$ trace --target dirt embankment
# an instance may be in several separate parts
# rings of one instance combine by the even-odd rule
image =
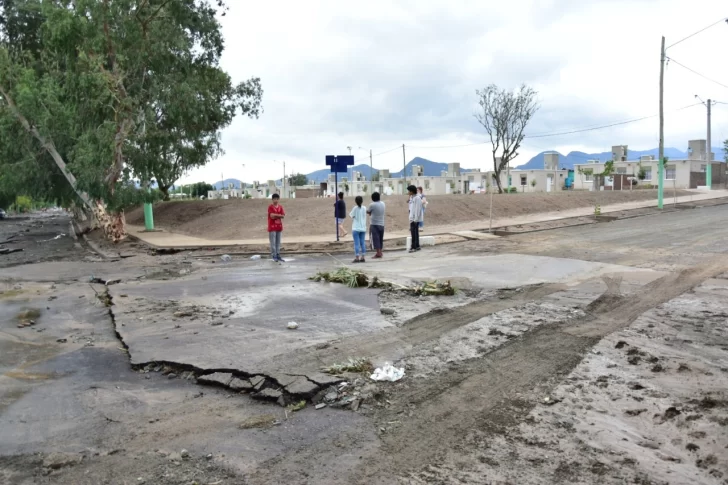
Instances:
[[[270,202],[266,199],[190,201],[174,201],[159,203],[154,206],[154,224],[160,228],[183,234],[211,239],[248,239],[265,237],[266,227],[266,209]],[[566,192],[553,194],[539,193],[505,194],[493,196],[493,219],[504,218],[546,212],[561,211],[583,207],[656,199],[656,190],[636,190],[612,192]],[[434,227],[449,226],[476,221],[485,221],[489,216],[489,197],[485,195],[442,195],[429,196],[425,219],[428,232]],[[324,235],[334,233],[334,199],[286,199],[281,202],[286,211],[285,230],[287,236]],[[386,231],[406,231],[408,227],[408,209],[406,196],[383,197],[386,204]],[[137,208],[127,213],[127,223],[143,226],[144,221],[142,208]],[[346,198],[347,209],[354,207],[354,198]],[[350,228],[351,222],[347,220],[346,227]],[[365,204],[370,203],[370,198],[366,197]]]

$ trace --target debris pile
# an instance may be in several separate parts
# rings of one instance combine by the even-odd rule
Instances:
[[[367,373],[373,371],[373,366],[367,359],[361,358],[349,358],[346,362],[334,364],[328,367],[322,369],[324,372],[335,375],[340,375],[346,372],[363,373]]]
[[[446,296],[451,296],[456,293],[456,289],[452,286],[450,281],[442,282],[435,281],[406,286],[382,280],[377,277],[370,278],[365,273],[345,267],[342,267],[333,272],[319,272],[308,279],[317,282],[323,281],[344,284],[351,288],[359,288],[363,287],[372,288],[379,288],[391,291],[400,291],[408,293],[415,296],[425,295]]]

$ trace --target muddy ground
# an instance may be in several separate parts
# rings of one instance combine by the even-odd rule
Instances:
[[[715,206],[438,247],[412,255],[390,251],[383,262],[366,266],[369,273],[401,284],[448,278],[460,291],[453,297],[415,296],[308,281],[316,271],[334,269],[339,263],[329,256],[303,256],[283,265],[237,257],[227,264],[198,251],[156,256],[139,246],[102,247],[104,257],[70,236],[46,240],[69,223],[61,217],[1,222],[0,240],[22,233],[26,251],[0,257],[0,483],[105,483],[216,484],[583,483],[728,484],[728,278],[726,206]],[[378,367],[388,361],[405,368],[405,378],[395,383],[374,383],[367,372],[326,373],[321,368],[361,357]],[[285,328],[290,320],[300,324],[296,331]]]
[[[173,201],[154,204],[154,220],[157,227],[177,233],[214,240],[266,238],[266,209],[270,202],[266,199],[191,201]],[[521,216],[542,212],[563,211],[577,208],[656,199],[656,190],[641,189],[632,191],[602,192],[574,191],[549,194],[538,193],[502,194],[493,197],[493,219]],[[453,195],[429,196],[425,222],[428,232],[444,226],[455,226],[470,222],[481,223],[489,218],[489,199],[485,194],[475,195]],[[287,199],[282,202],[286,210],[285,233],[286,237],[329,235],[335,230],[333,226],[333,199],[313,198],[309,199]],[[386,230],[392,232],[408,231],[409,227],[406,196],[389,196],[384,198],[386,206]],[[143,210],[138,208],[127,213],[127,221],[131,224],[144,226]],[[349,208],[354,206],[354,198],[347,198],[346,203]],[[676,191],[677,196],[690,194],[684,191]],[[349,230],[351,222],[347,220],[345,227]]]

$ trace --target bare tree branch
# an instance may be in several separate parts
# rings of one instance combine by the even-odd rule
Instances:
[[[490,138],[496,183],[500,194],[503,192],[500,176],[503,169],[508,166],[511,160],[518,156],[518,151],[524,137],[525,129],[539,107],[536,98],[537,92],[524,84],[515,91],[503,90],[492,84],[481,90],[475,90],[478,97],[479,110],[475,115],[476,120],[484,127]]]

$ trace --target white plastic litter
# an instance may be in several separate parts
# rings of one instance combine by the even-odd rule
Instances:
[[[382,368],[377,368],[374,372],[370,377],[373,381],[389,381],[394,382],[400,380],[404,375],[404,368],[399,368],[393,367],[390,363],[386,363]]]
[[[232,260],[231,256],[226,254],[222,255],[221,258],[220,258],[222,262],[228,262]]]
[[[260,260],[261,258],[261,256],[259,255],[254,255],[249,258],[252,260]]]
[[[295,322],[291,321],[292,322],[288,322],[287,327],[289,329],[296,329],[300,326]]]

